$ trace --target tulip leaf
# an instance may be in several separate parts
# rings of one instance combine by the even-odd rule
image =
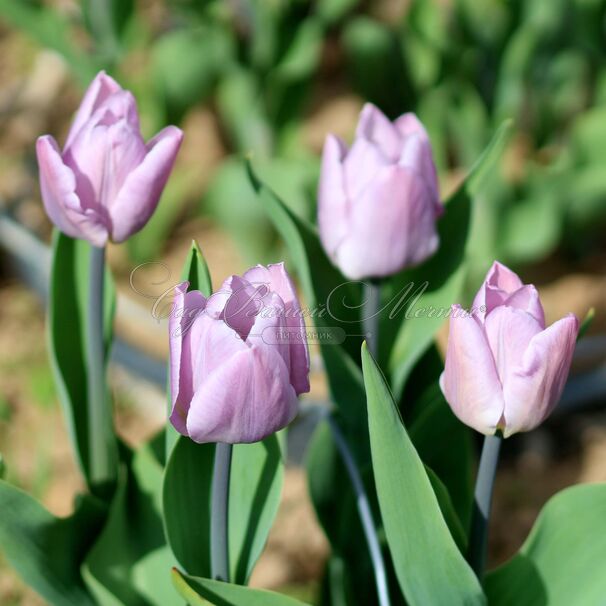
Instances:
[[[121,468],[118,483],[105,527],[88,554],[81,570],[87,585],[100,606],[114,606],[121,603],[130,606],[163,606],[174,603],[177,597],[170,578],[170,571],[175,561],[166,543],[163,530],[161,493],[162,485],[162,467],[149,448],[145,447],[131,455],[130,464]]]
[[[483,605],[486,601],[478,580],[460,552],[447,526],[426,470],[404,427],[386,382],[365,344],[362,349],[362,360],[367,396],[370,441],[377,492],[387,540],[391,553],[396,575],[405,598],[411,606],[439,605],[449,606],[453,604]]]
[[[88,496],[79,497],[74,514],[67,518],[56,518],[39,503],[26,493],[4,481],[0,480],[0,546],[3,553],[25,582],[50,603],[56,606],[94,606],[95,602],[85,586],[80,573],[80,565],[92,543],[102,527],[106,512],[105,508],[96,498]]]
[[[413,367],[432,341],[436,332],[444,322],[451,305],[457,302],[461,296],[467,269],[466,247],[472,219],[474,202],[480,191],[485,176],[500,156],[511,130],[511,121],[502,125],[463,183],[446,204],[444,214],[438,224],[440,247],[435,255],[419,267],[402,273],[392,279],[388,285],[391,297],[399,298],[402,293],[409,304],[406,308],[406,317],[398,330],[394,330],[392,318],[387,318],[380,335],[384,340],[381,351],[388,350],[393,343],[389,358],[389,369],[396,398],[400,398],[406,381]],[[426,284],[426,288],[415,297],[415,292]]]
[[[89,479],[89,449],[87,393],[88,369],[85,344],[86,334],[86,318],[88,307],[88,264],[91,247],[87,242],[73,239],[55,230],[53,241],[53,257],[51,269],[48,311],[49,341],[51,364],[59,397],[76,457],[85,477]],[[112,327],[115,307],[115,290],[110,272],[106,270],[104,292],[104,336],[107,362],[113,331]],[[106,432],[104,442],[114,449],[117,461],[117,442],[112,426],[96,430]]]
[[[519,552],[510,560],[487,575],[484,586],[491,606],[504,606],[512,604],[519,606],[568,606],[572,604],[603,604],[606,593],[606,577],[603,573],[603,565],[606,559],[606,484],[587,484],[568,488],[555,495],[543,508],[530,534]]]
[[[338,405],[344,417],[355,425],[364,422],[365,412],[363,386],[361,371],[354,361],[358,355],[358,346],[361,329],[359,322],[359,303],[361,299],[359,283],[347,281],[331,263],[322,248],[316,229],[292,212],[277,195],[258,179],[249,160],[247,166],[249,176],[262,205],[289,248],[310,311],[316,313],[310,318],[306,318],[307,325],[313,322],[315,329],[340,327],[346,334],[344,346],[319,340],[327,371],[329,384],[333,401]]]
[[[189,282],[188,291],[195,290],[199,290],[205,297],[209,297],[212,293],[212,282],[208,266],[200,248],[196,241],[192,239],[192,243],[181,273],[181,280]],[[168,460],[171,451],[180,435],[171,424],[167,423],[165,431],[165,460]],[[169,383],[167,386],[167,418],[170,417],[172,410],[171,388]],[[170,384],[170,367],[167,372],[168,380]],[[168,338],[172,338],[171,334]]]
[[[191,606],[206,606],[210,603],[219,606],[308,606],[299,600],[270,591],[257,589],[186,575],[173,568],[173,582],[182,598]]]
[[[229,554],[231,579],[237,583],[246,583],[264,547],[279,504],[283,479],[283,465],[281,451],[276,435],[272,435],[260,443],[234,445],[231,470],[229,509]],[[166,469],[163,493],[166,535],[177,560],[189,573],[206,577],[211,576],[210,559],[210,506],[212,477],[215,449],[215,444],[197,444],[188,438],[181,437],[173,450]]]
[[[209,297],[212,293],[212,283],[209,269],[203,254],[197,242],[193,239],[190,250],[182,271],[181,278],[189,282],[189,286],[188,290],[199,290],[205,297]]]

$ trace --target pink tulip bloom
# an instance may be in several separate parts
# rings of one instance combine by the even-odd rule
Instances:
[[[318,219],[321,241],[328,256],[344,275],[351,279],[372,278],[389,276],[405,268],[419,264],[435,252],[439,243],[435,220],[443,213],[429,138],[424,128],[414,114],[408,113],[391,122],[373,104],[366,104],[361,113],[354,142],[350,149],[337,137],[329,134],[324,145],[318,197]]]
[[[568,376],[579,327],[578,319],[571,313],[546,328],[543,309],[536,288],[531,285],[524,285],[518,276],[502,264],[495,261],[473,303],[473,309],[478,311],[472,315],[462,314],[460,305],[453,305],[445,367],[440,379],[440,385],[446,399],[459,420],[487,436],[500,430],[506,438],[516,432],[531,430],[544,421],[559,401]]]
[[[170,318],[170,375],[172,402],[171,422],[179,432],[197,442],[249,443],[259,441],[289,424],[298,412],[298,394],[309,391],[309,356],[304,322],[294,286],[282,263],[266,267],[258,265],[241,276],[230,276],[220,290],[207,299],[198,291],[187,292],[187,282],[177,286],[173,312]]]
[[[53,223],[63,232],[71,237],[85,239],[95,246],[103,247],[109,239],[120,243],[142,228],[153,214],[170,173],[182,139],[182,131],[174,126],[166,127],[146,144],[141,135],[136,103],[131,93],[124,90],[109,76],[101,71],[88,88],[77,112],[62,153],[52,135],[44,135],[37,140],[37,150],[42,198],[47,213]]]

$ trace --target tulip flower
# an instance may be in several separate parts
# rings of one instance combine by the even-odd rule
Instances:
[[[361,113],[354,142],[350,149],[337,137],[329,134],[324,145],[318,197],[318,219],[321,241],[328,256],[344,275],[352,279],[385,277],[422,262],[435,252],[439,243],[435,222],[444,210],[440,202],[437,178],[429,138],[424,128],[414,114],[408,113],[391,122],[373,104],[366,104]]]
[[[579,327],[578,319],[571,313],[546,328],[543,309],[536,288],[531,285],[524,285],[518,276],[502,264],[495,261],[475,298],[471,314],[465,314],[459,305],[453,305],[450,323],[450,330],[444,371],[440,379],[440,385],[446,399],[459,419],[483,434],[490,435],[500,430],[506,438],[514,433],[534,429],[551,413],[561,396],[569,371]]]
[[[182,130],[172,126],[165,128],[147,143],[142,139],[136,103],[131,93],[123,89],[109,76],[101,71],[88,88],[77,112],[62,152],[52,136],[46,134],[37,140],[37,150],[42,198],[47,213],[53,223],[68,236],[87,240],[96,247],[103,247],[109,239],[120,243],[142,228],[153,214],[170,173],[182,139]]]
[[[298,413],[297,395],[309,391],[309,356],[304,323],[296,293],[285,266],[281,263],[265,267],[259,265],[247,271],[242,277],[232,276],[225,281],[221,289],[207,299],[198,291],[187,292],[187,282],[178,286],[169,324],[172,409],[170,420],[176,429],[196,442],[249,443],[259,441],[289,424]]]

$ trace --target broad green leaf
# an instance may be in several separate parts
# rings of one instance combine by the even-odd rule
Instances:
[[[477,605],[486,604],[485,596],[475,575],[457,548],[442,514],[430,480],[402,422],[384,377],[364,344],[362,351],[362,360],[367,396],[370,440],[376,485],[386,535],[395,569],[403,594],[410,605],[450,606],[454,604]]]
[[[302,602],[274,592],[246,587],[203,578],[185,575],[174,569],[173,574],[173,582],[179,593],[191,606],[206,606],[210,603],[219,606],[307,606]]]
[[[425,470],[430,481],[441,511],[453,538],[461,553],[465,555],[467,546],[467,535],[457,513],[454,508],[450,495],[447,489],[435,472],[429,467],[425,465]]]
[[[166,605],[175,603],[177,599],[170,577],[170,571],[175,562],[166,543],[163,530],[161,494],[162,482],[162,467],[149,449],[145,448],[133,454],[129,467],[122,468],[116,493],[110,508],[109,518],[99,538],[90,551],[83,566],[83,575],[91,592],[101,606],[127,605],[132,606]]]
[[[88,264],[91,246],[85,241],[73,239],[55,230],[53,241],[53,259],[51,269],[48,311],[49,345],[51,363],[59,397],[76,457],[85,477],[89,478],[89,451],[87,390],[86,329],[86,316],[88,308]],[[104,292],[104,333],[107,360],[111,343],[115,301],[115,290],[110,272],[106,270]],[[98,431],[105,433],[104,442],[114,451],[113,458],[118,461],[117,443],[113,427],[99,427]]]
[[[277,436],[273,435],[261,442],[252,444],[238,444],[234,446],[230,484],[229,511],[229,552],[231,577],[235,583],[247,583],[254,567],[264,548],[280,502],[284,469],[281,451]]]
[[[229,547],[230,569],[233,581],[239,583],[246,583],[258,558],[264,547],[279,504],[283,478],[283,466],[278,438],[273,435],[260,443],[234,445],[231,474],[229,509]],[[210,506],[215,444],[197,444],[188,438],[181,436],[173,450],[166,469],[163,493],[166,535],[177,560],[189,573],[207,577],[211,576],[210,559]]]
[[[80,497],[74,514],[67,518],[56,518],[29,495],[0,479],[0,548],[10,563],[17,571],[23,580],[53,606],[94,606],[95,602],[85,587],[80,572],[81,563],[102,527],[106,512],[101,503],[94,498],[88,496]]]
[[[181,279],[189,282],[188,290],[200,290],[204,296],[209,297],[212,293],[212,282],[207,263],[197,242],[193,239],[189,253],[182,270]],[[165,459],[167,461],[175,444],[179,437],[179,434],[171,424],[167,422],[165,433]],[[167,383],[167,418],[171,415],[172,407],[170,380],[170,368],[167,372],[168,379]],[[173,338],[170,334],[168,338]]]
[[[606,559],[606,484],[589,484],[575,486],[561,491],[548,502],[541,512],[529,536],[520,550],[512,559],[487,575],[485,582],[485,589],[491,606],[547,606],[596,605],[604,603],[606,593],[606,575],[602,574]]]
[[[473,203],[480,189],[484,177],[501,153],[511,128],[511,122],[506,122],[499,129],[490,144],[472,168],[466,180],[446,204],[445,212],[438,224],[441,245],[436,254],[421,266],[395,277],[389,285],[390,295],[397,301],[399,297],[412,283],[413,287],[406,298],[410,303],[405,309],[410,318],[404,319],[396,335],[389,357],[389,368],[392,379],[392,385],[397,398],[401,396],[404,385],[414,365],[432,341],[436,332],[445,320],[444,313],[430,315],[430,309],[448,311],[453,303],[457,302],[460,297],[466,274],[466,256],[467,238],[472,218]],[[394,332],[394,319],[386,318],[380,335],[388,340]],[[428,287],[417,297],[411,295],[426,282]],[[387,341],[382,349],[389,348]]]
[[[15,28],[25,33],[36,41],[41,46],[55,51],[63,57],[77,76],[82,85],[88,85],[99,68],[86,53],[83,48],[79,48],[74,42],[75,38],[66,18],[53,8],[19,0],[0,0],[0,15]]]
[[[471,430],[458,420],[445,400],[439,385],[439,378],[444,368],[443,359],[435,345],[427,350],[416,365],[408,381],[400,406],[410,437],[423,462],[435,472],[448,491],[454,508],[464,528],[469,525],[473,502],[473,482],[476,463]]]
[[[185,570],[204,576],[211,576],[210,543],[211,487],[215,448],[214,444],[197,444],[187,437],[179,437],[171,453],[166,466],[163,485],[163,498],[164,520],[166,537],[176,559]]]

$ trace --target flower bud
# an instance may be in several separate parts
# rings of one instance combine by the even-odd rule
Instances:
[[[179,432],[197,442],[249,443],[259,441],[289,424],[298,412],[298,394],[309,391],[309,356],[304,323],[295,290],[284,265],[280,263],[266,267],[257,266],[247,271],[242,277],[232,276],[225,281],[221,289],[207,299],[198,291],[187,292],[187,282],[178,286],[169,324],[170,336],[170,375],[172,402],[171,422]]]
[[[480,432],[488,435],[500,430],[506,438],[514,433],[533,429],[545,420],[560,399],[569,372],[579,327],[578,319],[571,313],[546,328],[543,309],[536,288],[531,285],[524,285],[518,276],[502,264],[495,261],[474,301],[472,314],[459,314],[460,306],[454,304],[450,322],[450,330],[444,371],[440,378],[440,385],[445,397],[455,414],[461,421]]]
[[[74,238],[84,239],[101,248],[110,239],[116,242],[122,242],[145,225],[155,210],[171,170],[182,139],[182,130],[172,126],[165,128],[147,143],[142,139],[135,100],[130,92],[124,90],[109,76],[101,71],[90,85],[77,112],[62,153],[52,135],[44,135],[37,140],[37,149],[42,199],[49,218],[64,233]]]
[[[414,114],[404,114],[392,123],[374,105],[366,104],[361,113],[354,142],[349,150],[338,137],[328,135],[324,147],[318,197],[318,219],[321,241],[327,254],[344,275],[351,279],[385,277],[422,262],[435,252],[439,243],[435,221],[444,212],[439,197],[437,178],[428,135]]]

